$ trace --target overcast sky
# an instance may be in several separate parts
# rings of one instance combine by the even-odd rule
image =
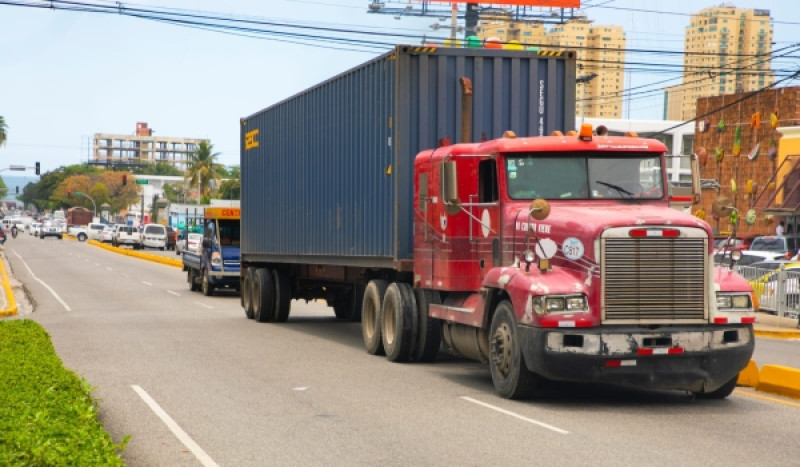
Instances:
[[[228,0],[224,2],[191,0],[142,0],[136,3],[121,2],[126,8],[172,8],[209,16],[244,15],[277,24],[296,24],[373,34],[344,34],[357,43],[337,43],[319,38],[343,34],[319,29],[294,29],[295,34],[307,34],[312,38],[234,35],[228,34],[120,15],[62,11],[0,5],[0,111],[8,127],[8,142],[0,150],[0,169],[12,165],[32,165],[41,160],[42,171],[88,161],[93,133],[133,134],[137,121],[147,122],[156,135],[209,139],[225,165],[239,164],[239,119],[290,96],[303,89],[385,52],[392,43],[420,43],[422,36],[445,36],[448,31],[429,28],[434,23],[449,25],[448,20],[367,13],[368,0]],[[688,23],[688,14],[720,2],[678,0],[656,1],[584,0],[585,13],[598,24],[622,25],[627,35],[627,47],[656,51],[636,56],[636,62],[680,62],[680,56],[668,56],[658,51],[683,51],[683,32]],[[625,114],[638,119],[660,119],[663,113],[660,87],[680,83],[680,75],[643,71],[625,73],[632,87],[672,79],[652,92],[638,95],[625,103]],[[775,49],[800,41],[793,32],[800,23],[800,11],[793,1],[736,1],[735,5],[742,8],[769,8],[775,24]],[[420,8],[419,2],[385,0],[386,6]],[[782,62],[784,66],[800,68],[800,53],[793,54],[799,58]],[[101,6],[117,5],[111,1],[84,0]],[[290,30],[264,24],[262,28],[283,32]],[[382,32],[390,32],[407,37],[381,37]],[[16,0],[21,2],[48,6],[49,2]],[[448,11],[448,3],[436,8]]]

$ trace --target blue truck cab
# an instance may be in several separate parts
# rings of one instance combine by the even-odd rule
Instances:
[[[201,290],[204,295],[211,296],[218,288],[227,288],[239,290],[240,284],[240,209],[229,207],[212,207],[206,208],[202,222],[203,232],[202,248],[199,252],[183,251],[183,270],[187,272],[187,280],[192,291]]]

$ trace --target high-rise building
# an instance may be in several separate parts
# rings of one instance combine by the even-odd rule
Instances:
[[[153,136],[153,131],[146,122],[137,122],[135,135],[127,135],[98,133],[94,135],[93,153],[90,163],[96,165],[110,167],[140,166],[144,164],[169,163],[180,169],[186,169],[188,156],[196,150],[201,141],[208,140],[176,137],[158,136]]]
[[[698,98],[757,90],[774,83],[774,74],[770,69],[771,61],[773,29],[769,9],[740,9],[731,4],[723,4],[716,7],[706,8],[691,16],[690,23],[686,28],[685,37],[682,84],[666,89],[666,118],[687,121],[696,117],[696,104]]]
[[[478,35],[481,39],[495,37],[504,42],[517,41],[523,45],[540,47],[550,49],[576,49],[577,59],[578,77],[584,77],[576,87],[576,115],[580,117],[622,118],[622,93],[624,86],[625,35],[621,26],[595,25],[585,17],[576,17],[564,23],[546,29],[542,23],[513,21],[509,12],[490,15],[482,15]]]

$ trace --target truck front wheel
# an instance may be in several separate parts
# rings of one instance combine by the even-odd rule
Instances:
[[[272,275],[270,271],[264,268],[258,268],[253,271],[251,284],[252,296],[252,303],[254,319],[259,322],[264,322],[273,321],[275,304],[274,295],[274,286],[272,280]]]
[[[362,334],[367,352],[376,356],[384,353],[381,335],[381,330],[380,326],[382,309],[384,297],[388,285],[385,280],[376,279],[369,282],[365,290],[362,307]]]
[[[202,275],[202,280],[201,284],[202,290],[203,295],[208,296],[212,296],[214,293],[214,289],[215,289],[214,285],[210,283],[209,274],[208,276],[208,271],[204,269]]]
[[[440,319],[429,317],[428,308],[430,304],[441,304],[440,294],[436,291],[414,288],[414,292],[418,311],[418,328],[415,347],[413,354],[414,360],[420,362],[430,362],[435,360],[441,345],[441,324]]]
[[[511,399],[518,399],[533,396],[537,388],[537,377],[527,369],[520,347],[517,325],[511,303],[506,300],[499,304],[492,319],[489,337],[489,344],[490,352],[489,359],[491,375],[496,391],[503,397]]]
[[[416,338],[417,328],[417,307],[411,285],[395,282],[388,286],[383,301],[381,317],[381,330],[382,342],[387,358],[391,361],[401,362],[408,361],[412,353]]]

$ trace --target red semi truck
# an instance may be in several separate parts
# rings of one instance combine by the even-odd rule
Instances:
[[[249,319],[279,322],[289,318],[292,299],[326,299],[339,319],[360,319],[366,351],[387,356],[390,361],[432,361],[442,346],[465,357],[488,363],[495,388],[505,398],[534,396],[542,380],[597,382],[635,388],[684,390],[709,399],[729,396],[753,352],[755,309],[750,285],[730,270],[714,267],[712,229],[704,221],[669,207],[664,144],[636,137],[596,136],[589,125],[566,137],[552,130],[574,125],[572,113],[556,111],[574,107],[574,65],[569,57],[546,58],[523,54],[463,50],[435,51],[399,48],[390,54],[242,120],[242,235],[241,258],[242,304]],[[381,78],[389,90],[372,94],[373,78]],[[460,134],[463,143],[451,144],[449,134]],[[515,137],[520,130],[536,136]]]

